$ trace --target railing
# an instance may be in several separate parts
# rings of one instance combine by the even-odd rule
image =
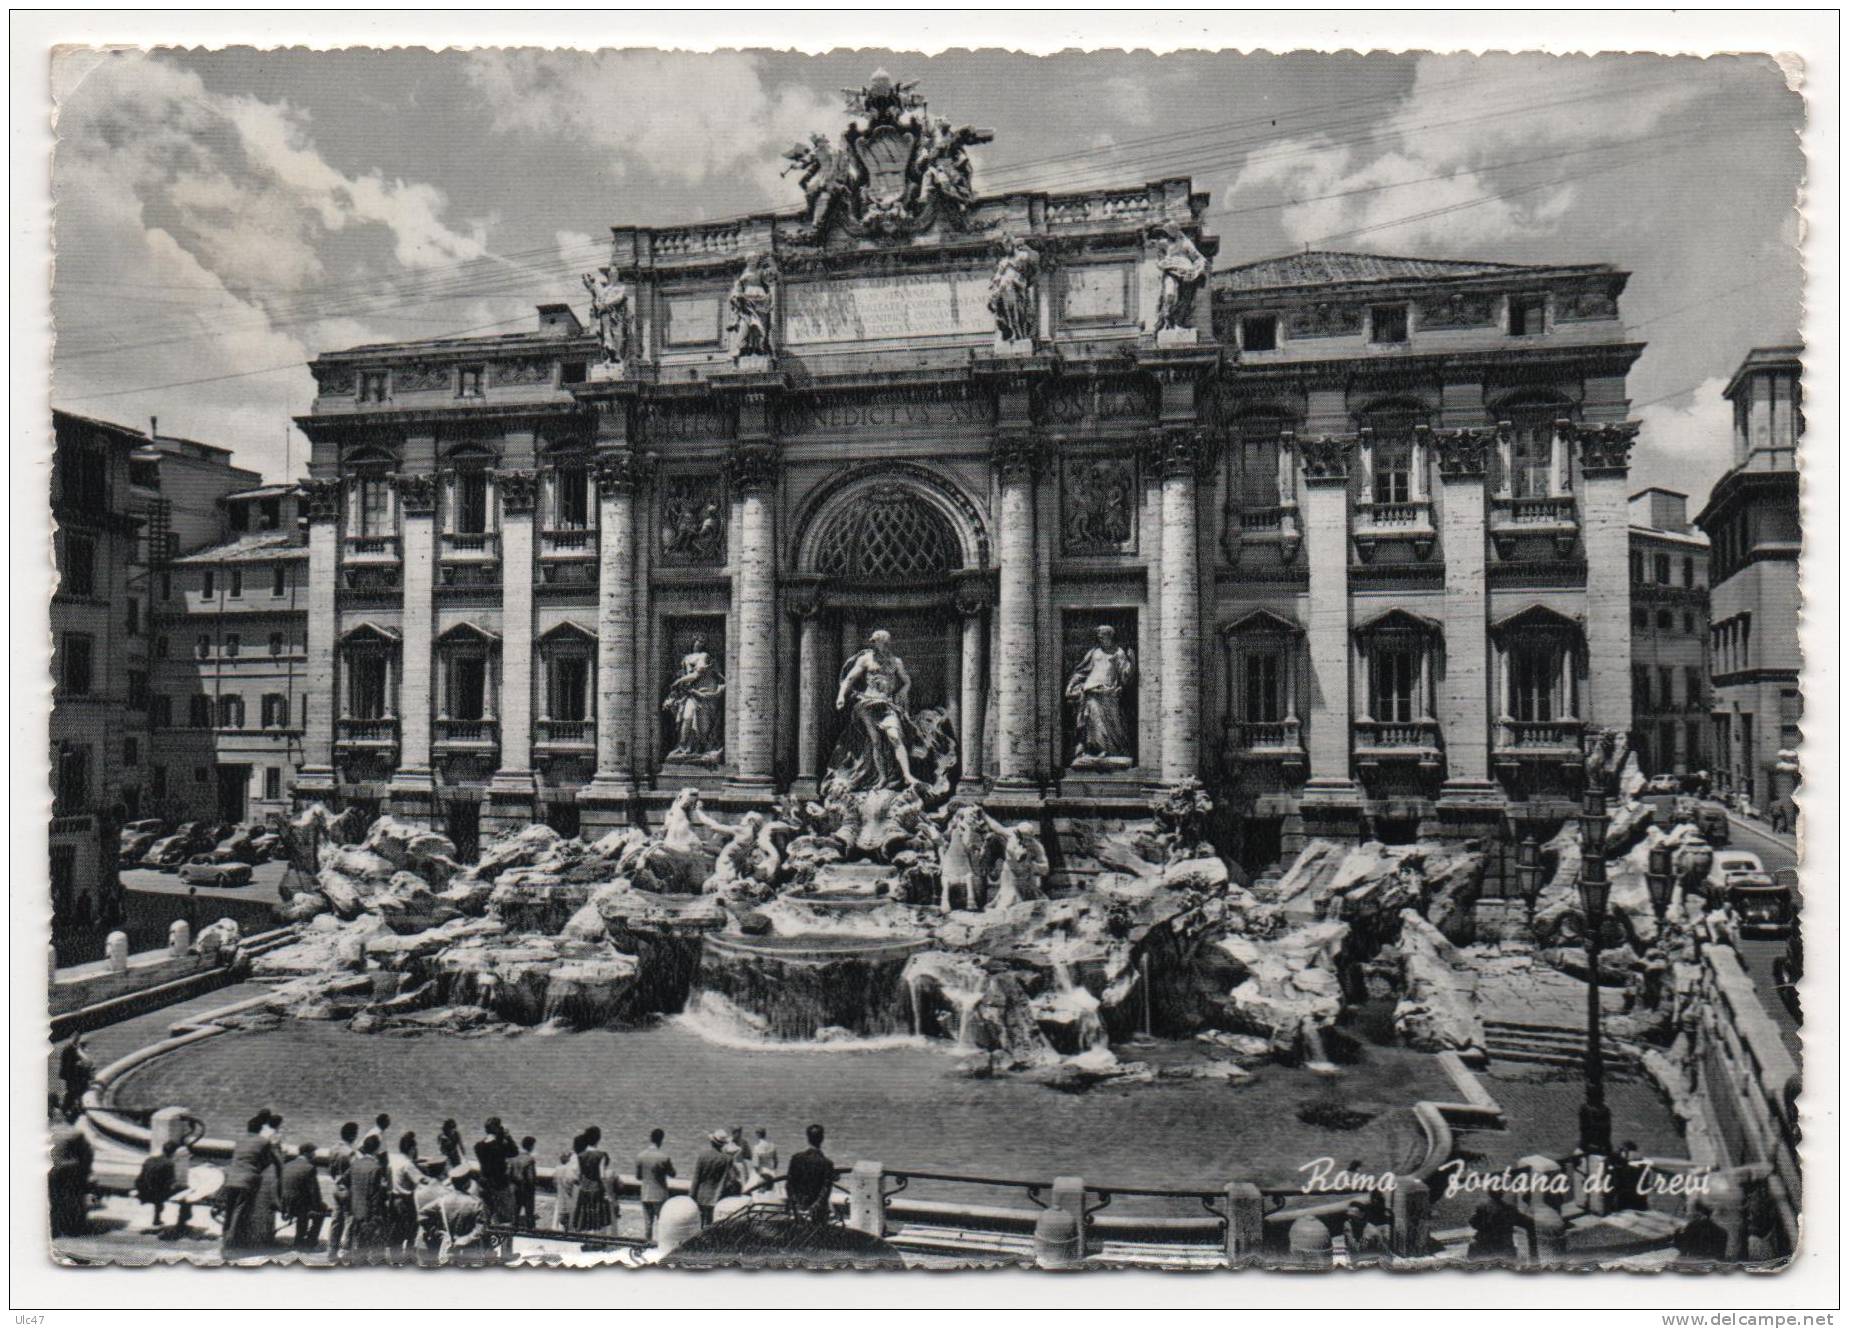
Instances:
[[[388,746],[396,744],[398,724],[396,718],[385,717],[381,718],[342,718],[337,721],[337,740],[340,744],[355,746]]]
[[[546,530],[542,534],[542,544],[544,552],[549,554],[594,556],[597,550],[597,530],[588,528]]]
[[[1439,727],[1436,721],[1423,720],[1403,721],[1358,720],[1354,722],[1355,742],[1358,748],[1387,751],[1402,750],[1410,752],[1435,749],[1438,745]]]
[[[492,745],[498,743],[498,721],[491,719],[460,720],[456,719],[440,719],[435,722],[436,740],[441,743],[472,745]]]
[[[1401,502],[1378,502],[1357,504],[1357,524],[1362,527],[1380,529],[1410,529],[1430,527],[1430,503],[1426,499]]]
[[[443,533],[442,538],[442,557],[493,559],[497,556],[497,536],[491,532],[473,532],[469,533]]]
[[[1494,524],[1518,525],[1577,525],[1576,507],[1571,496],[1525,496],[1495,499],[1492,505],[1492,519]]]
[[[594,743],[595,723],[591,720],[556,720],[549,719],[538,722],[541,743],[558,744],[587,745]]]
[[[1238,721],[1233,724],[1234,739],[1240,750],[1253,751],[1276,750],[1301,751],[1301,721],[1289,719],[1275,722]]]
[[[1150,214],[1153,206],[1146,191],[1139,191],[1090,195],[1074,198],[1048,200],[1047,219],[1050,224],[1068,224],[1095,221],[1140,218]]]
[[[1501,751],[1517,751],[1532,750],[1552,753],[1562,750],[1581,751],[1584,723],[1576,719],[1568,719],[1545,721],[1525,721],[1506,719],[1499,722],[1497,747]]]
[[[54,816],[50,822],[50,835],[64,835],[88,833],[94,829],[94,819],[89,813],[64,816]]]
[[[397,560],[399,556],[399,541],[397,535],[361,535],[348,537],[346,541],[346,555],[349,560]]]
[[[743,242],[743,228],[736,224],[717,224],[708,226],[696,226],[656,232],[653,246],[656,256],[666,257],[716,253],[730,253],[738,250]]]
[[[1284,506],[1272,506],[1268,507],[1246,507],[1237,511],[1236,524],[1245,533],[1275,532],[1282,528],[1284,516],[1287,510]]]

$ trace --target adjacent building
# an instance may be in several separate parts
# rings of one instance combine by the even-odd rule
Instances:
[[[906,122],[873,91],[847,144],[869,164],[865,187],[812,189],[807,213],[661,228],[615,227],[591,327],[553,305],[522,333],[362,346],[320,355],[310,435],[307,714],[298,794],[435,819],[460,840],[533,817],[588,834],[656,816],[686,786],[720,806],[764,807],[783,790],[813,791],[853,713],[838,704],[844,668],[877,629],[907,664],[911,713],[945,721],[958,743],[958,793],[1043,822],[1065,846],[1076,821],[1141,813],[1152,789],[1191,776],[1207,781],[1249,866],[1272,862],[1311,835],[1546,836],[1576,805],[1587,729],[1632,724],[1626,373],[1640,351],[1618,320],[1627,274],[1602,264],[1542,266],[1312,252],[1205,274],[1218,243],[1201,225],[1209,199],[1178,178],[1119,189],[959,200],[937,174],[934,194],[868,146]],[[1085,706],[1080,668],[1105,629],[1134,658],[1105,722]],[[710,726],[668,695],[683,675],[709,690]]]
[[[1774,346],[1750,350],[1725,390],[1734,410],[1733,466],[1716,485],[1696,521],[1710,541],[1713,589],[1711,614],[1712,762],[1717,787],[1762,807],[1791,795],[1799,780],[1797,755],[1801,742],[1802,705],[1799,638],[1801,525],[1797,449],[1803,433],[1801,346]]]
[[[305,710],[308,573],[304,502],[298,485],[278,483],[225,494],[218,504],[216,542],[174,558],[156,572],[153,734],[148,787],[152,807],[169,820],[259,821],[286,810],[300,757]]]
[[[1630,496],[1630,573],[1632,592],[1632,743],[1644,773],[1688,775],[1708,768],[1709,545],[1706,538],[1690,526],[1686,493],[1655,486]]]

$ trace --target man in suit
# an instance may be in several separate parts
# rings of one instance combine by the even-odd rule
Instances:
[[[537,1167],[535,1152],[536,1138],[530,1135],[522,1139],[519,1151],[507,1166],[513,1195],[515,1225],[528,1228],[537,1227],[536,1207]]]
[[[725,1194],[726,1183],[734,1176],[733,1157],[725,1149],[732,1139],[725,1130],[715,1130],[709,1137],[709,1147],[697,1158],[690,1192],[699,1210],[703,1227],[710,1225],[713,1220],[715,1203]]]
[[[832,1218],[831,1194],[834,1180],[834,1165],[822,1149],[825,1129],[819,1124],[811,1124],[805,1132],[809,1147],[793,1156],[786,1175],[786,1192],[791,1215],[826,1223]]]
[[[475,1197],[487,1213],[485,1222],[491,1224],[510,1224],[514,1221],[515,1205],[510,1163],[521,1152],[499,1117],[491,1117],[484,1123],[484,1135],[473,1147],[477,1165],[478,1193]],[[493,1260],[505,1252],[491,1239],[485,1245],[484,1255]]]
[[[268,1238],[257,1231],[256,1210],[265,1174],[279,1174],[281,1164],[269,1134],[269,1113],[261,1112],[248,1121],[245,1135],[235,1142],[231,1160],[225,1169],[221,1191],[225,1212],[221,1252],[227,1256],[250,1252],[266,1244]]]
[[[661,1208],[671,1194],[667,1180],[675,1175],[675,1169],[671,1159],[663,1148],[665,1133],[661,1128],[651,1130],[649,1146],[636,1157],[636,1174],[640,1187],[641,1201],[645,1217],[645,1236],[652,1240]]]
[[[341,1125],[339,1142],[330,1149],[327,1159],[328,1174],[335,1187],[335,1205],[330,1235],[329,1250],[330,1259],[338,1256],[350,1222],[351,1212],[347,1189],[343,1184],[348,1171],[357,1155],[358,1123],[349,1121]]]
[[[305,1252],[318,1249],[321,1229],[329,1210],[321,1192],[319,1168],[314,1144],[303,1143],[298,1154],[283,1165],[280,1190],[281,1209],[284,1216],[295,1223],[294,1249]]]
[[[350,1219],[345,1248],[349,1257],[357,1256],[364,1263],[376,1259],[385,1241],[390,1201],[388,1175],[378,1136],[368,1136],[362,1142],[347,1171],[344,1181],[347,1193],[346,1204]]]

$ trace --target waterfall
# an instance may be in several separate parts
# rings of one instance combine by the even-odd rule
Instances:
[[[1074,981],[1068,962],[1062,957],[1055,955],[1052,959],[1052,970],[1059,1005],[1069,1009],[1076,1008],[1078,1017],[1076,1022],[1079,1041],[1089,1051],[1108,1050],[1108,1037],[1100,1013],[1100,1001],[1088,990]]]
[[[1139,968],[1142,1002],[1142,1033],[1145,1039],[1153,1039],[1152,993],[1150,983],[1150,967],[1148,954],[1146,950],[1139,956]]]
[[[958,1022],[956,1045],[960,1048],[973,1048],[975,1044],[973,1033],[973,1018],[981,997],[981,992],[960,992],[949,994],[958,1011]]]

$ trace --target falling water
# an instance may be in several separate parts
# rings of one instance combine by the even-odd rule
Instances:
[[[1150,967],[1148,955],[1146,951],[1139,957],[1139,968],[1142,1002],[1142,1034],[1145,1039],[1153,1039],[1152,994],[1150,984]]]

